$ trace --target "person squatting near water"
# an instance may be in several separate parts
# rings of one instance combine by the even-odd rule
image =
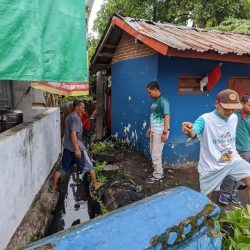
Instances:
[[[151,107],[150,126],[146,132],[146,136],[150,138],[150,152],[152,160],[153,168],[154,170],[152,176],[148,177],[146,181],[148,183],[153,183],[161,181],[164,177],[164,174],[162,164],[162,153],[164,145],[167,140],[169,136],[170,128],[170,112],[169,103],[161,94],[159,86],[156,81],[151,81],[146,87],[147,93],[153,100]]]
[[[245,183],[249,201],[250,201],[250,165],[248,162],[241,158],[236,149],[236,129],[238,121],[238,118],[234,111],[242,108],[237,92],[227,89],[218,93],[215,105],[216,109],[212,112],[201,115],[194,123],[188,122],[182,122],[182,130],[188,137],[192,138],[197,137],[200,141],[200,155],[198,165],[199,179],[201,192],[209,196],[210,198],[212,191],[219,190],[222,182],[225,177],[230,175],[235,181],[243,180]]]
[[[76,163],[79,169],[82,174],[89,172],[93,182],[95,189],[98,189],[101,185],[97,180],[95,170],[93,169],[93,165],[87,154],[86,149],[82,140],[82,123],[80,117],[84,109],[84,105],[83,101],[78,100],[74,100],[73,105],[73,109],[71,113],[67,116],[65,124],[65,128],[64,147],[62,159],[61,164],[59,170],[54,173],[53,178],[53,183],[49,191],[53,193],[56,191],[57,184],[62,173],[63,174],[71,174],[73,169],[73,164]]]
[[[241,102],[242,106],[242,110],[236,110],[235,114],[236,114],[238,118],[238,122],[236,132],[236,148],[241,157],[250,163],[250,94],[246,94],[242,96]],[[241,203],[237,195],[237,191],[243,189],[247,186],[241,185],[230,176],[227,176],[223,181],[221,187],[219,199],[219,202],[224,205],[228,205],[229,204],[229,200],[236,204],[237,204]]]

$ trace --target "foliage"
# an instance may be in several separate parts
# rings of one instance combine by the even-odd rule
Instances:
[[[229,18],[237,18],[246,19],[250,18],[249,8],[250,4],[249,0],[238,0],[240,1],[232,0],[212,0],[206,1],[202,0],[198,0],[192,5],[193,10],[190,18],[194,21],[195,26],[200,27],[213,27],[218,25],[225,20]]]
[[[96,202],[98,202],[100,206],[101,211],[101,215],[107,214],[109,212],[107,208],[101,200],[96,194],[94,197]]]
[[[95,164],[95,170],[97,178],[98,181],[103,184],[107,181],[107,179],[103,174],[105,167],[108,164],[105,162],[99,162]]]
[[[91,147],[91,153],[93,154],[95,153],[107,151],[112,145],[112,142],[108,141],[106,141],[102,142],[94,143]]]
[[[195,0],[197,1],[189,0],[106,0],[102,5],[100,10],[97,14],[97,17],[94,23],[93,29],[98,32],[100,36],[104,33],[106,27],[114,13],[119,13],[125,16],[163,22],[186,25],[189,20],[193,20],[193,25],[199,27],[211,27],[219,25],[220,23],[228,18],[233,18],[250,19],[250,0],[211,0],[207,1],[203,0]]]
[[[90,65],[90,61],[92,57],[94,54],[99,42],[99,38],[96,37],[90,34],[89,33],[88,42],[88,62]]]
[[[222,22],[219,26],[215,27],[217,29],[221,31],[230,32],[240,33],[245,34],[249,34],[250,36],[250,20],[238,19],[230,18],[225,21]]]
[[[68,101],[74,101],[75,99],[79,100],[83,100],[85,102],[90,102],[94,103],[95,102],[93,96],[91,95],[86,95],[82,96],[69,96],[65,99]]]
[[[220,217],[219,221],[220,223],[223,236],[223,248],[221,249],[228,250],[226,249],[245,250],[250,249],[250,205],[247,205],[247,208],[241,207],[242,208],[236,207],[232,210],[223,212]]]
[[[34,242],[38,240],[38,235],[36,234],[34,234],[30,236],[29,241],[30,243]]]

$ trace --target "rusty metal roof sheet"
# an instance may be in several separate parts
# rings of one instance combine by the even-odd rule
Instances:
[[[216,31],[217,30],[208,30],[183,26],[178,26],[166,23],[155,22],[144,20],[140,20],[128,17],[123,17],[117,14],[110,19],[110,22],[91,60],[90,70],[92,73],[101,70],[110,70],[113,55],[114,55],[116,47],[121,39],[123,32],[127,32],[131,35],[156,51],[164,55],[168,55],[186,57],[203,58],[214,60],[239,62],[246,63],[250,63],[250,35],[245,35],[233,33]]]
[[[131,28],[135,30],[139,33],[146,36],[156,40],[168,46],[182,51],[187,50],[191,50],[199,52],[204,52],[213,51],[220,54],[227,54],[231,53],[239,55],[250,55],[250,36],[240,34],[210,30],[201,29],[182,26],[178,26],[166,23],[162,23],[143,20],[139,20],[127,17],[123,17],[119,16],[122,20],[128,24]]]

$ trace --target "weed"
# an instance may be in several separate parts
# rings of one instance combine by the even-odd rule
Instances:
[[[29,241],[30,243],[34,242],[38,240],[38,236],[35,234],[34,234],[30,236]]]
[[[107,164],[106,162],[99,162],[95,164],[95,170],[97,178],[98,181],[103,184],[107,181],[107,179],[103,174],[104,169]]]
[[[91,147],[91,150],[92,154],[99,153],[97,152],[102,152],[106,151],[111,147],[112,143],[113,142],[107,141],[103,142],[94,143]]]
[[[246,209],[242,206],[240,207],[236,207],[232,210],[222,212],[222,213],[218,221],[219,221],[223,238],[223,241],[222,250],[234,249],[235,250],[241,250],[250,249],[250,205],[247,205]]]

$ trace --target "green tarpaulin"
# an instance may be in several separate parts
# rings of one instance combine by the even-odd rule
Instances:
[[[85,4],[85,0],[0,0],[0,79],[41,81],[88,82],[88,76],[86,52],[86,35]]]

